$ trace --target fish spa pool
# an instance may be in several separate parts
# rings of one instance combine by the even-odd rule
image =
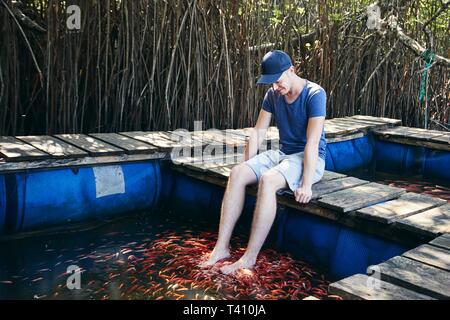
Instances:
[[[275,223],[253,269],[245,269],[232,276],[219,273],[218,266],[234,261],[245,251],[256,197],[250,194],[246,196],[245,206],[231,242],[232,257],[212,268],[200,269],[197,264],[213,247],[216,239],[224,188],[175,171],[169,160],[152,160],[117,165],[41,170],[0,175],[0,299],[301,299],[312,296],[322,299],[341,299],[328,293],[328,283],[359,273],[366,273],[368,266],[380,263],[413,248],[426,240],[396,241],[290,207],[279,205]],[[449,196],[450,170],[441,170],[450,164],[450,153],[377,140],[370,135],[363,138],[328,144],[326,170],[373,178],[379,182],[394,183],[398,178],[388,181],[377,176],[380,172],[417,178],[424,188],[429,181],[440,180],[439,197],[444,198]]]

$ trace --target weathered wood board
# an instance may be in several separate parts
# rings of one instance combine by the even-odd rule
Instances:
[[[440,143],[448,145],[450,145],[450,132],[444,132],[443,135],[435,137],[433,137],[429,140],[432,142]]]
[[[206,141],[210,144],[215,144],[224,145],[232,148],[245,146],[246,141],[245,138],[223,131],[217,130],[209,130],[205,131],[193,132],[193,136],[198,139]]]
[[[339,191],[325,195],[317,201],[319,204],[332,209],[342,212],[347,212],[369,206],[378,203],[396,198],[405,192],[405,190],[376,183],[370,183]]]
[[[375,130],[374,133],[378,135],[397,137],[414,139],[421,140],[425,140],[429,141],[433,138],[443,136],[443,133],[439,131],[429,130],[425,129],[415,128],[399,126],[400,127],[396,127],[382,130]]]
[[[429,296],[438,299],[450,299],[450,273],[446,271],[424,264],[420,262],[403,257],[398,256],[376,266],[371,266],[367,269],[370,274],[379,275],[380,279]]]
[[[15,138],[25,142],[42,151],[56,158],[76,158],[88,156],[88,153],[76,147],[61,140],[51,136],[46,135],[44,136],[19,136]]]
[[[75,168],[87,166],[100,165],[122,164],[127,163],[144,161],[156,159],[163,159],[167,157],[167,153],[157,152],[158,153],[146,154],[141,154],[131,155],[123,154],[115,156],[101,156],[93,157],[71,158],[54,158],[29,161],[11,162],[4,162],[0,161],[0,173],[8,173],[25,172],[62,168]]]
[[[443,233],[450,233],[450,204],[445,204],[445,205],[422,212],[397,221],[395,223],[398,227],[417,232],[421,233],[426,235],[437,236]]]
[[[370,125],[369,129],[371,129],[371,130],[375,128],[380,129],[386,129],[396,125],[391,123],[380,121],[367,120],[352,118],[354,117],[345,117],[343,118],[337,118],[345,121],[350,121],[354,123],[358,123]]]
[[[351,116],[351,118],[368,121],[376,122],[380,122],[387,123],[395,125],[399,125],[401,124],[401,120],[397,119],[387,118],[382,117],[378,117],[363,115],[353,115],[355,116]]]
[[[344,177],[344,178],[329,180],[322,180],[317,183],[313,184],[312,189],[312,200],[318,199],[324,195],[341,190],[350,188],[369,183],[369,181],[362,180],[354,177]],[[283,189],[276,193],[279,195],[287,194],[293,197],[293,192],[289,189]]]
[[[444,143],[439,143],[429,140],[423,140],[408,138],[401,137],[385,136],[378,136],[377,138],[388,142],[393,143],[409,145],[423,147],[430,149],[437,150],[446,151],[450,151],[450,144]]]
[[[332,137],[326,137],[326,141],[328,144],[346,141],[358,139],[364,137],[366,134],[363,132],[357,132],[355,133],[354,133],[346,135],[340,135]]]
[[[201,147],[205,146],[209,144],[216,144],[216,142],[212,140],[205,138],[200,137],[199,134],[203,131],[193,131],[191,132],[184,129],[180,129],[176,130],[167,132],[175,137],[179,137],[177,141],[181,141],[184,144],[191,146]]]
[[[218,176],[227,178],[230,176],[232,168],[237,165],[237,163],[235,164],[230,164],[209,169],[208,171],[210,174]]]
[[[243,155],[229,155],[225,157],[215,158],[213,158],[199,162],[187,163],[185,164],[186,166],[195,170],[203,171],[204,172],[208,172],[212,169],[224,166],[233,164],[234,165],[241,161],[241,158],[243,158]]]
[[[317,183],[312,186],[312,199],[317,199],[327,194],[341,190],[345,190],[346,189],[351,188],[369,183],[369,181],[362,180],[354,177],[344,177],[346,178],[337,179],[326,181],[321,181]]]
[[[444,200],[429,196],[413,193],[405,193],[400,198],[382,203],[363,208],[356,211],[356,215],[364,218],[389,224],[399,219],[407,217],[426,210],[435,207],[448,203]]]
[[[327,139],[332,138],[339,136],[354,134],[359,132],[359,129],[364,127],[364,125],[357,127],[359,126],[348,126],[348,124],[342,123],[335,123],[331,121],[333,120],[326,120],[324,126],[325,136]]]
[[[14,162],[28,160],[39,160],[50,157],[50,155],[42,151],[37,149],[31,145],[28,144],[13,137],[7,136],[0,136],[0,154],[6,161],[10,162]]]
[[[97,133],[99,134],[94,133],[89,135],[97,139],[122,149],[128,154],[141,154],[157,152],[158,148],[154,146],[148,144],[116,133]]]
[[[450,250],[450,234],[448,233],[447,233],[440,236],[429,242],[429,244],[449,250]]]
[[[169,132],[161,131],[150,132],[138,131],[132,132],[120,132],[120,134],[131,138],[137,140],[145,142],[157,147],[158,147],[159,151],[170,151],[176,148],[190,148],[195,147],[194,143],[187,143],[183,141],[183,137],[179,135],[174,135]]]
[[[380,124],[375,123],[371,122],[366,122],[355,119],[349,118],[333,118],[335,119],[330,119],[329,122],[330,123],[334,126],[340,127],[348,129],[356,129],[363,132],[367,132],[371,129],[375,128],[380,127]]]
[[[319,181],[327,181],[342,178],[346,177],[346,175],[344,174],[339,173],[331,171],[325,170],[321,180]]]
[[[224,165],[234,163],[242,162],[245,156],[241,153],[229,153],[231,154],[213,155],[205,155],[201,154],[197,156],[188,156],[172,157],[171,159],[173,164],[178,165],[186,165],[190,164],[201,165],[202,163],[206,163],[213,162],[219,165],[221,164]]]
[[[434,299],[426,295],[418,293],[408,289],[380,280],[375,279],[363,274],[356,274],[352,276],[330,284],[329,291],[332,294],[338,295],[347,300],[424,300],[434,300]]]
[[[425,244],[418,247],[408,251],[403,254],[404,257],[415,260],[428,265],[450,272],[450,250],[444,249],[430,245]]]
[[[447,132],[406,127],[397,127],[381,130],[374,130],[374,134],[380,139],[390,142],[424,147],[432,149],[448,151],[450,150],[450,134]]]
[[[94,138],[83,134],[59,134],[54,136],[55,137],[88,152],[91,156],[106,156],[123,154],[124,150],[116,147]]]

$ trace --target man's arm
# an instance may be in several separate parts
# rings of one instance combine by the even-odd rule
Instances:
[[[244,161],[248,160],[256,155],[259,147],[263,140],[270,125],[271,118],[273,114],[262,109],[259,114],[256,125],[251,131],[249,139],[247,142],[244,153]]]
[[[308,120],[307,131],[307,142],[304,151],[303,174],[301,186],[295,191],[295,197],[297,202],[303,203],[307,203],[311,200],[312,194],[312,183],[314,174],[318,159],[318,150],[321,137],[324,125],[325,117],[313,117]]]

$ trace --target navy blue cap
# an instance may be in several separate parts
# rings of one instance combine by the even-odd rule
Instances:
[[[263,58],[261,65],[262,70],[262,74],[256,84],[271,84],[277,81],[281,77],[282,73],[291,67],[292,65],[291,59],[288,54],[280,50],[272,50],[266,54]]]

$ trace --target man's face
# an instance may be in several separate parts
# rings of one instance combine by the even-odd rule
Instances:
[[[283,96],[289,93],[291,89],[291,82],[289,74],[290,70],[291,69],[287,69],[276,82],[272,84],[273,90],[278,94]]]

